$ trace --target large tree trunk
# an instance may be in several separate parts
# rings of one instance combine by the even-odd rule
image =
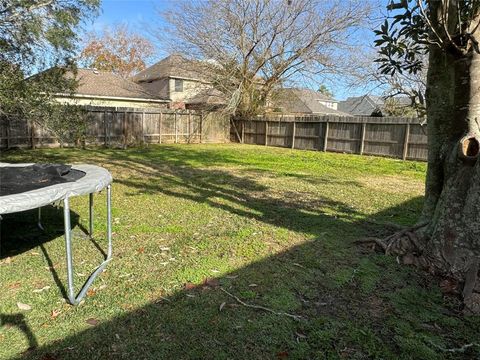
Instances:
[[[426,99],[427,103],[428,135],[429,152],[425,202],[421,222],[429,223],[419,231],[415,237],[416,241],[399,242],[393,247],[392,252],[412,259],[412,246],[404,246],[407,243],[416,245],[413,251],[417,263],[428,266],[432,271],[456,279],[460,285],[467,308],[480,313],[480,281],[478,276],[480,253],[480,161],[477,161],[480,149],[480,55],[472,50],[467,55],[454,51],[446,51],[433,44],[430,49]]]

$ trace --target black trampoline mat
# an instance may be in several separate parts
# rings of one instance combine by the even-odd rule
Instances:
[[[70,165],[58,164],[35,164],[30,166],[18,167],[10,166],[0,167],[0,196],[12,195],[21,193],[63,183],[73,182],[85,176],[85,172],[78,170],[72,169]]]

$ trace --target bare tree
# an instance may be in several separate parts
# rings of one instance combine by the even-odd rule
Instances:
[[[209,0],[205,1],[177,1],[175,8],[163,15],[167,23],[166,27],[155,30],[155,35],[163,41],[168,40],[172,50],[190,59],[200,60],[194,66],[214,88],[222,93],[228,105],[226,110],[237,116],[250,116],[262,111],[273,90],[288,81],[295,80],[303,76],[315,77],[338,69],[343,55],[339,49],[346,47],[352,31],[362,23],[368,10],[365,2],[338,0],[331,1],[311,0],[286,1],[282,0]]]
[[[148,39],[128,29],[127,25],[123,24],[118,24],[110,28],[106,28],[100,33],[94,32],[88,33],[88,39],[80,55],[80,62],[86,66],[102,70],[110,71],[125,77],[131,76],[145,68],[147,63],[155,53],[155,47]]]
[[[344,81],[350,89],[361,90],[368,92],[374,92],[381,95],[392,111],[387,112],[393,116],[408,116],[415,115],[419,117],[424,117],[426,113],[425,93],[428,63],[428,56],[421,56],[423,65],[419,71],[414,73],[402,72],[396,72],[393,74],[384,74],[379,67],[377,50],[368,47],[359,49],[356,57],[352,60],[351,71]],[[402,100],[408,97],[408,103]]]

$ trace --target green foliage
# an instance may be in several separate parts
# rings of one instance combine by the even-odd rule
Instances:
[[[318,89],[317,91],[329,97],[333,98],[334,95],[333,94],[327,87],[326,85],[322,84]]]
[[[389,98],[385,100],[384,107],[385,116],[411,117],[416,117],[417,115],[417,111],[413,106],[409,105],[402,104],[397,100],[394,98]]]
[[[380,29],[374,31],[377,38],[374,42],[375,46],[379,48],[379,58],[375,60],[379,64],[380,73],[393,75],[397,72],[417,73],[422,70],[423,64],[420,55],[428,52],[428,39],[429,35],[425,17],[421,15],[422,9],[417,1],[403,0],[398,3],[393,3],[389,5],[388,9],[393,11],[397,9],[391,18],[385,20]]]
[[[77,85],[74,79],[64,77],[67,72],[75,72],[75,67],[71,59],[78,40],[78,31],[82,21],[94,14],[99,7],[99,0],[57,0],[51,1],[13,0],[0,3],[0,115],[4,117],[21,117],[29,121],[37,122],[51,131],[62,141],[68,138],[67,133],[78,134],[81,129],[79,118],[79,110],[72,106],[67,106],[63,109],[53,101],[54,93],[72,93]],[[33,77],[27,77],[33,72],[52,67],[51,69]],[[62,125],[62,116],[65,120]]]

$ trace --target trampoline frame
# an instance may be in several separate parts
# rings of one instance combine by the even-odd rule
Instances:
[[[111,215],[111,183],[106,186],[107,228],[106,235],[108,243],[107,253],[103,262],[91,273],[86,281],[79,291],[75,296],[74,275],[74,267],[72,247],[72,236],[70,212],[69,195],[60,200],[63,202],[64,228],[64,235],[66,255],[67,271],[67,294],[68,302],[72,305],[77,305],[82,301],[93,282],[101,272],[102,273],[105,267],[112,260],[112,238]],[[94,204],[93,197],[94,193],[102,191],[103,189],[88,193],[89,197],[89,226],[88,235],[93,240],[93,230],[94,214],[93,216]],[[38,207],[37,222],[37,226],[43,231],[41,207]],[[0,227],[1,225],[2,217],[0,214]]]

